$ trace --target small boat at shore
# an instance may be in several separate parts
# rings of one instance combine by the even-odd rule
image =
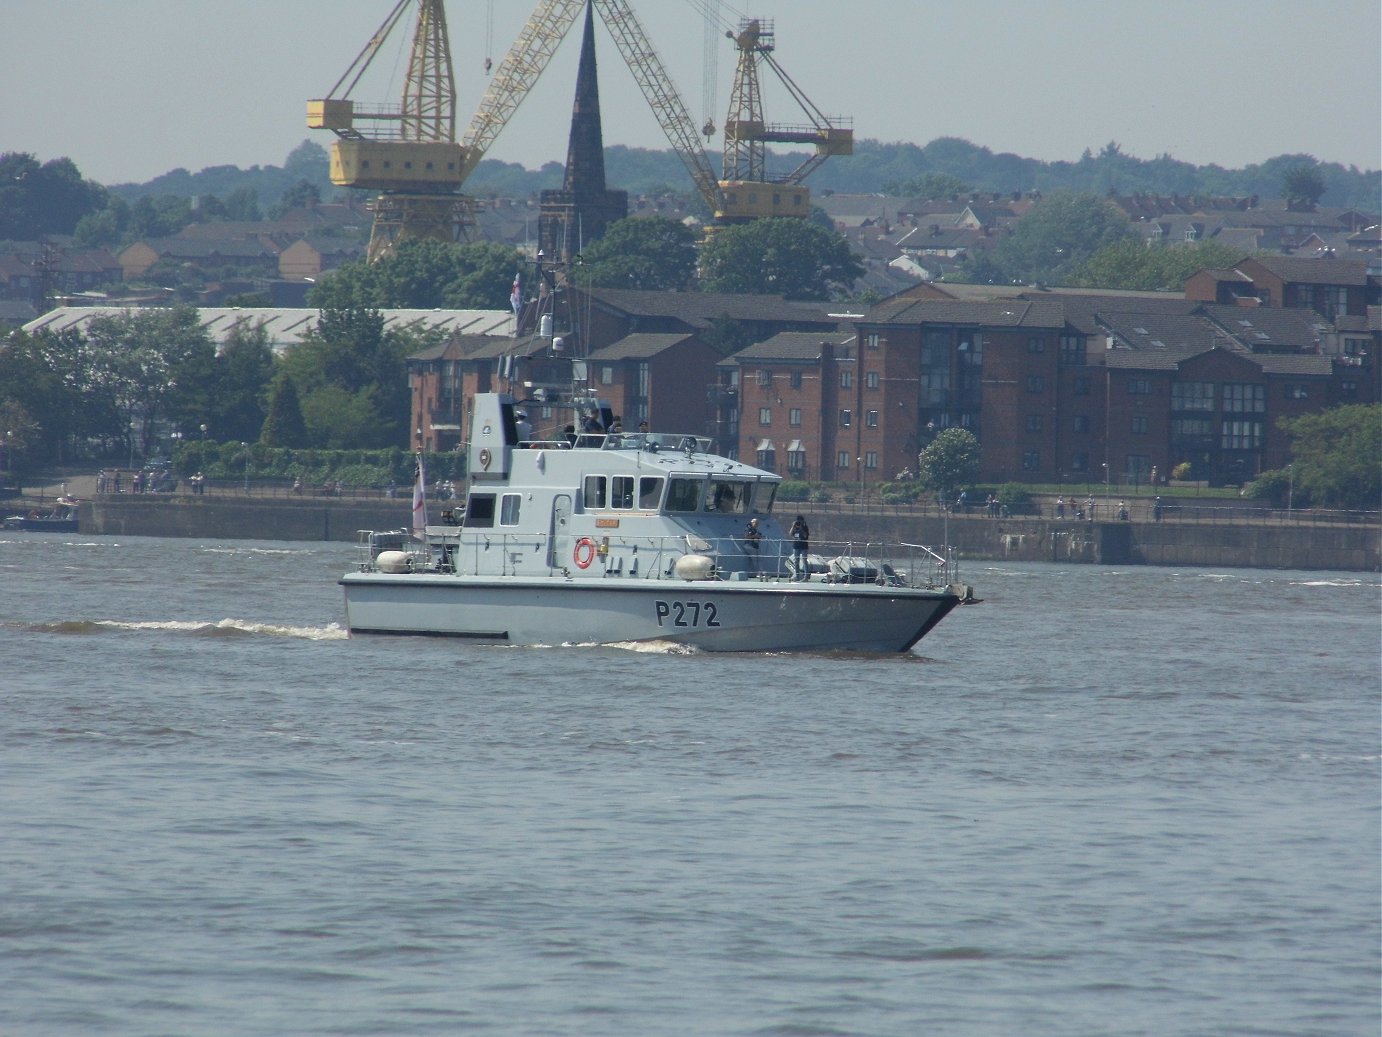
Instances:
[[[44,511],[32,509],[25,513],[6,516],[3,521],[4,528],[16,530],[62,532],[78,532],[78,512],[80,501],[71,498],[59,497],[51,509]]]
[[[415,493],[413,530],[360,531],[358,568],[342,576],[347,626],[352,634],[422,635],[528,645],[588,643],[668,642],[710,651],[837,650],[904,653],[958,605],[973,598],[972,589],[959,584],[955,564],[947,550],[863,541],[810,545],[810,552],[795,551],[774,514],[779,475],[709,452],[709,442],[696,436],[612,431],[608,406],[576,395],[560,404],[548,398],[537,405],[571,407],[571,428],[593,430],[552,439],[532,437],[520,402],[507,394],[485,393],[475,397],[468,444],[469,484],[464,506],[443,514],[442,524],[427,524],[423,500]]]

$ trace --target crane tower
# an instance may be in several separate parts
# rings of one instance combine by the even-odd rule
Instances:
[[[726,32],[739,51],[729,111],[724,126],[722,177],[718,185],[724,199],[724,216],[733,221],[769,216],[807,216],[810,210],[809,189],[801,182],[829,156],[853,154],[853,131],[844,118],[824,116],[774,59],[775,35],[772,21],[761,19],[741,20],[738,33]],[[759,70],[765,64],[783,84],[810,121],[804,124],[771,124],[764,121]],[[766,166],[767,143],[813,144],[815,152],[789,173],[775,177],[769,175]]]
[[[472,219],[470,201],[459,192],[467,170],[466,149],[455,141],[455,90],[443,0],[398,0],[387,18],[325,98],[307,101],[307,126],[332,130],[337,135],[331,150],[331,182],[340,186],[370,189],[381,192],[370,205],[375,217],[368,253],[371,262],[389,253],[396,243],[412,238],[455,242]],[[350,95],[387,38],[415,1],[418,9],[401,105],[358,105]]]

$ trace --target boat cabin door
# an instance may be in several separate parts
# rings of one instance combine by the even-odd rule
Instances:
[[[548,567],[555,569],[563,568],[570,555],[571,548],[569,530],[569,525],[572,508],[572,497],[567,494],[557,494],[553,500],[549,540]]]

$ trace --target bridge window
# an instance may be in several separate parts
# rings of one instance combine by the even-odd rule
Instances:
[[[504,494],[501,500],[500,526],[518,526],[521,503],[521,494],[513,494]]]
[[[672,477],[670,481],[666,508],[670,512],[694,513],[700,510],[704,480],[697,478],[684,478]]]
[[[471,493],[468,499],[464,525],[470,528],[490,528],[494,526],[495,504],[495,494],[481,494]]]
[[[659,477],[645,477],[640,478],[639,485],[639,508],[646,510],[657,510],[661,501],[664,480]]]
[[[584,504],[586,509],[599,509],[607,507],[607,488],[606,477],[601,475],[586,476],[584,482]]]

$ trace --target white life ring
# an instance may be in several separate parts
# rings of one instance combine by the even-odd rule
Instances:
[[[577,541],[573,550],[573,559],[577,567],[583,570],[588,568],[592,563],[597,552],[597,547],[593,540],[584,537]]]

